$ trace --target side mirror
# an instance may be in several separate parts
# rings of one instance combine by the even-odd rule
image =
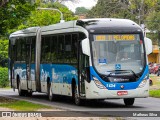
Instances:
[[[151,52],[152,54],[152,40],[146,37],[144,39],[145,43],[146,53],[148,56]]]
[[[81,44],[82,46],[82,50],[83,54],[88,55],[86,56],[90,56],[90,47],[89,43],[90,45],[89,40],[87,37],[86,39],[82,40]]]

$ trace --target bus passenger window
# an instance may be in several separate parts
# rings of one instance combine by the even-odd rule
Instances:
[[[45,61],[49,63],[50,63],[50,53],[51,49],[50,48],[51,44],[50,43],[50,37],[45,37]]]
[[[16,51],[17,55],[16,61],[17,59],[17,61],[21,61],[21,39],[19,39],[16,41],[17,51],[16,49],[17,53]]]
[[[32,39],[31,52],[31,62],[34,63],[35,63],[35,51],[36,53],[35,49],[36,41],[36,37],[33,37]]]
[[[58,38],[58,46],[57,44],[58,49],[58,53],[57,58],[58,58],[58,62],[63,63],[64,59],[63,61],[64,55],[64,35],[59,35]]]
[[[52,36],[51,41],[51,61],[52,63],[56,63],[57,61],[57,54],[58,56],[57,51],[57,36]]]
[[[78,45],[78,34],[72,34],[72,45],[71,58],[71,63],[77,63],[77,56],[78,52],[77,54],[78,49],[77,51],[78,47],[77,49]]]
[[[26,57],[26,40],[23,38],[21,41],[21,60],[24,61],[25,61]]]
[[[70,35],[65,35],[65,49],[64,53],[65,51],[64,56],[64,62],[66,63],[70,63],[71,59],[70,61],[71,57],[71,35],[69,34]]]
[[[41,50],[41,62],[44,63],[45,61],[45,39],[46,38],[42,37]]]

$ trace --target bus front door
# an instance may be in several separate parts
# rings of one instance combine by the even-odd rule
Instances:
[[[79,88],[80,94],[81,96],[85,96],[85,81],[88,81],[89,77],[89,57],[85,55],[81,52],[79,56]]]

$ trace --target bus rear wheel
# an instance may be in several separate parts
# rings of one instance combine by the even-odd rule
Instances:
[[[18,90],[19,96],[25,96],[26,95],[26,91],[21,89],[20,79],[19,81],[18,79]]]
[[[125,105],[128,106],[132,106],[134,103],[135,99],[133,98],[125,98],[124,101]]]
[[[26,96],[27,96],[31,97],[32,95],[32,91],[27,91]]]

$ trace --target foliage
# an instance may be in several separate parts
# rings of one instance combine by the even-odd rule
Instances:
[[[82,14],[86,14],[89,10],[84,7],[77,7],[75,13],[77,15]]]
[[[160,89],[158,90],[150,90],[149,93],[150,97],[153,97],[160,98]]]
[[[35,10],[31,12],[30,17],[28,17],[28,19],[24,22],[26,23],[22,23],[19,27],[18,25],[18,28],[10,30],[9,33],[13,32],[17,30],[24,29],[28,27],[39,26],[46,26],[52,24],[58,23],[60,20],[60,13],[58,11],[54,10]],[[72,12],[65,6],[57,2],[57,3],[52,4],[54,3],[42,4],[39,6],[42,8],[52,8],[60,10],[63,14],[64,20],[66,21],[75,20],[78,18],[74,17],[74,16]]]
[[[99,17],[108,18],[106,17],[114,18],[112,17],[121,18],[125,18],[133,20],[138,23],[144,23],[144,21],[148,15],[148,14],[152,12],[154,8],[157,4],[156,4],[158,0],[120,0],[109,0],[111,1],[98,0],[98,2],[95,7],[94,7],[89,11],[88,16],[89,17]]]
[[[88,16],[89,17],[97,17],[104,18],[113,17],[126,18],[128,14],[130,16],[128,13],[128,4],[130,3],[126,2],[121,2],[118,0],[110,0],[110,3],[109,1],[99,0],[98,1],[95,7],[94,7],[89,11]]]
[[[121,18],[130,19],[138,23],[139,24],[145,24],[146,27],[152,32],[156,32],[155,36],[154,34],[150,35],[153,40],[153,44],[157,44],[158,38],[160,42],[160,23],[159,25],[160,19],[160,0],[112,0],[108,1],[102,0],[98,0],[98,2],[95,7],[94,7],[88,12],[87,17],[110,18]]]
[[[9,84],[8,74],[8,70],[9,69],[5,68],[0,67],[0,88],[3,88],[8,86]]]
[[[36,6],[31,4],[25,0],[10,0],[9,2],[2,7],[0,7],[0,17],[1,15],[0,20],[0,35],[5,35],[7,34],[7,30],[12,29],[19,25],[23,22],[24,22],[27,17],[29,16],[30,12],[30,11],[34,10],[35,7]]]
[[[154,40],[154,44],[160,44],[160,23],[159,25],[160,19],[160,1],[157,1],[155,6],[153,7],[153,11],[149,13],[146,19],[146,23],[147,27],[151,32],[152,34],[153,32],[154,36],[157,36],[152,40]]]
[[[7,67],[8,53],[8,40],[0,40],[0,66]]]

